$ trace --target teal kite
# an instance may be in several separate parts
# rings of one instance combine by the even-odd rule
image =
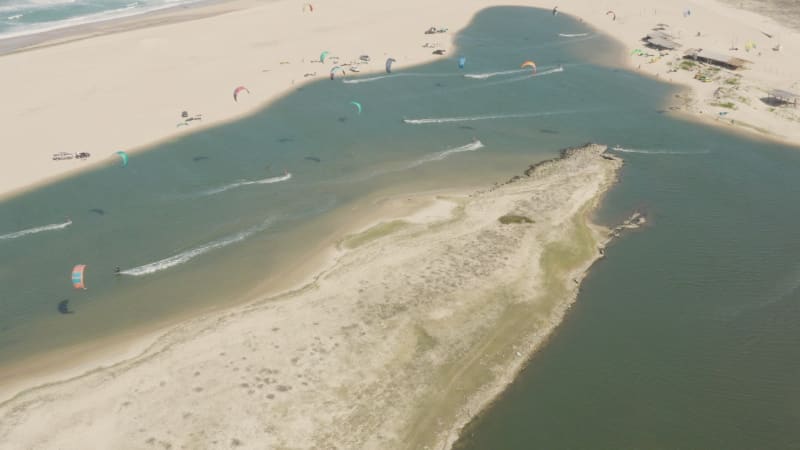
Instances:
[[[358,102],[354,101],[350,101],[350,104],[354,105],[357,109],[358,114],[360,115],[362,111],[362,105]]]
[[[324,63],[325,60],[329,52],[327,51],[323,51],[320,55],[320,62]]]
[[[129,160],[127,153],[123,151],[117,151],[116,153],[121,159],[122,163],[122,167],[126,167],[128,164],[128,158]]]

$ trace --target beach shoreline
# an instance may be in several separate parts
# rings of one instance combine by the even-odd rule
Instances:
[[[142,354],[171,329],[190,322],[194,319],[222,313],[230,309],[261,301],[265,298],[279,297],[301,288],[309,283],[335,261],[340,240],[347,236],[369,228],[384,220],[393,220],[415,213],[438,196],[460,195],[474,191],[476,187],[452,188],[400,193],[381,191],[373,193],[355,202],[341,205],[326,222],[331,226],[328,237],[290,262],[278,272],[270,274],[251,289],[237,298],[199,310],[195,309],[154,322],[128,329],[121,333],[88,342],[60,347],[52,351],[19,359],[0,368],[0,403],[10,400],[15,396],[32,388],[78,377],[104,367],[109,367]]]
[[[525,357],[518,357],[515,361],[511,369],[501,373],[500,382],[491,389],[477,391],[466,408],[467,414],[464,414],[457,419],[454,426],[446,430],[437,430],[436,435],[444,439],[442,442],[452,444],[457,438],[459,430],[474,417],[474,413],[479,410],[483,410],[511,381],[516,373],[522,368],[531,355]],[[249,105],[242,111],[233,111],[229,108],[222,112],[215,118],[211,118],[201,126],[195,127],[193,131],[200,131],[200,130],[237,120],[262,108],[279,98],[281,98],[286,95],[299,85],[291,85],[287,84],[287,86],[270,93]],[[147,353],[159,340],[164,339],[170,331],[166,332],[162,330],[153,335],[148,336],[143,338],[138,335],[132,342],[128,337],[119,342],[123,345],[130,345],[129,350],[120,359],[119,355],[116,357],[103,358],[99,365],[103,365],[108,364],[108,368],[111,369],[127,364],[131,359],[135,359]],[[567,280],[577,279],[575,290],[564,304],[561,305],[562,309],[555,312],[555,318],[549,329],[538,334],[534,337],[530,337],[524,344],[520,344],[520,348],[530,348],[531,354],[541,347],[554,328],[558,325],[577,295],[577,290],[579,286],[579,282],[585,275],[591,266],[597,259],[588,262],[585,266],[581,266],[569,274]],[[9,189],[7,186],[0,187],[0,199],[9,197],[28,190],[34,187],[49,183],[62,177],[71,176],[81,170],[91,170],[104,163],[100,162],[91,165],[60,173],[50,173],[46,179],[40,179],[32,184],[18,184],[16,188]],[[155,130],[150,130],[156,135],[161,132],[159,139],[139,141],[133,146],[143,151],[145,151],[157,143],[166,140],[174,139],[181,135],[173,130]],[[715,124],[716,120],[708,118],[698,113],[698,111],[689,108],[673,111],[674,113],[684,115],[688,119],[705,121],[711,124]],[[98,37],[92,37],[89,39],[81,39],[67,44],[63,44],[30,51],[20,52],[16,55],[23,55],[27,53],[33,54],[39,51],[54,51],[62,47],[73,45],[79,42],[90,43]],[[89,372],[89,376],[98,365],[98,361],[91,357],[87,357],[86,365],[81,366],[79,372],[73,372],[72,376],[66,376],[69,378],[81,378],[80,376],[74,377],[80,372]],[[403,63],[414,64],[421,64],[432,59],[431,55],[424,55],[420,55],[404,60]],[[692,96],[701,97],[706,94],[701,91],[696,90],[691,84],[691,79],[680,81],[672,81],[676,84],[683,83],[690,83],[688,84],[679,84],[685,86],[692,92]],[[209,315],[204,314],[203,316],[194,320],[189,320],[179,326],[188,326],[195,324],[209,319]],[[641,72],[654,77],[659,73],[657,70],[660,66],[654,65]],[[326,272],[323,270],[300,270],[307,275],[315,277],[319,274]],[[584,218],[585,221],[599,202],[600,197],[594,197],[594,206],[588,209]],[[745,132],[746,135],[773,139],[783,139],[779,137]],[[164,25],[166,27],[192,23],[195,21],[189,20],[187,21],[177,22]],[[635,70],[634,58],[629,57],[622,60],[627,60],[630,68]],[[50,374],[48,379],[64,379],[63,375],[59,373],[57,374]],[[612,33],[611,36],[626,45],[631,43],[624,40]],[[136,28],[130,32],[138,32],[148,29],[148,25],[143,25],[143,28]],[[454,34],[450,34],[442,38],[448,40],[451,46]],[[283,81],[287,82],[293,76],[285,74]],[[136,136],[131,138],[131,142],[136,142],[142,136]],[[369,69],[374,72],[380,71],[379,67],[376,66]],[[364,229],[372,228],[375,223],[364,225]],[[115,34],[101,36],[101,38],[112,38]],[[603,232],[602,228],[598,228],[594,231],[599,234]],[[596,26],[597,32],[603,32],[602,27]],[[170,325],[167,329],[176,329],[176,325]],[[229,93],[225,92],[226,101],[230,102],[228,98]],[[53,385],[46,385],[42,389],[49,389]],[[315,67],[305,65],[307,64],[303,61],[303,67]],[[659,77],[660,81],[670,81],[663,78]],[[214,105],[222,105],[222,100]],[[0,398],[8,398],[4,395],[0,395]],[[129,34],[127,31],[118,35]],[[740,128],[732,128],[732,130],[740,130]],[[33,384],[41,384],[38,380]],[[415,34],[421,34],[415,29]],[[564,10],[565,14],[571,12]],[[246,11],[244,9],[235,12]],[[364,73],[370,73],[366,69]],[[11,390],[19,390],[17,387]],[[358,234],[357,230],[352,232]],[[593,24],[588,19],[588,23]],[[0,57],[1,61],[5,57]],[[301,84],[304,80],[299,80]],[[142,147],[142,142],[146,142]],[[270,293],[270,297],[275,296]],[[97,369],[102,371],[107,369]],[[412,48],[409,44],[408,49]],[[140,150],[134,150],[134,153]],[[163,24],[158,24],[159,27]]]
[[[105,35],[124,32],[159,25],[165,25],[220,14],[236,8],[226,9],[221,7],[223,3],[236,4],[244,4],[249,0],[200,0],[193,3],[173,5],[167,5],[157,8],[136,13],[81,23],[9,35],[0,35],[0,56],[54,46]],[[194,14],[197,8],[201,8],[202,14]]]
[[[433,39],[444,48],[453,48],[456,31],[430,37],[420,33],[430,23],[448,24],[452,30],[462,30],[479,10],[493,5],[487,0],[477,0],[455,11],[447,5],[426,8],[426,18],[421,20],[416,13],[422,2],[391,6],[337,5],[336,11],[320,7],[311,14],[300,11],[297,5],[282,1],[265,4],[249,0],[231,0],[154,13],[125,19],[125,31],[85,35],[79,29],[63,31],[77,40],[64,43],[45,41],[38,47],[0,56],[0,71],[10,76],[0,92],[10,107],[0,112],[0,121],[18,125],[7,132],[4,156],[14,158],[17,164],[0,170],[0,199],[6,199],[85,171],[103,167],[118,149],[134,154],[173,139],[250,116],[308,82],[317,81],[326,75],[313,60],[323,43],[338,54],[344,59],[355,59],[362,53],[395,57],[400,67],[416,66],[440,58],[420,45]],[[800,34],[771,20],[712,0],[693,0],[695,24],[685,19],[671,30],[683,38],[684,47],[709,44],[717,48],[728,41],[726,27],[736,26],[736,36],[749,36],[765,26],[782,39],[784,50],[756,57],[752,68],[743,71],[742,83],[720,100],[719,83],[699,83],[689,71],[668,72],[683,49],[666,57],[659,56],[651,63],[637,55],[618,54],[619,58],[596,57],[598,63],[614,66],[619,62],[628,69],[685,88],[683,99],[667,99],[668,113],[760,138],[794,144],[800,140],[800,113],[790,108],[768,108],[758,99],[768,87],[800,90],[779,80],[800,80],[800,65],[792,63],[775,68],[778,61],[797,59],[800,54]],[[618,8],[619,19],[613,20],[589,0],[562,5],[559,10],[614,38],[624,49],[641,47],[640,38],[665,17],[680,18],[681,6],[658,7],[651,13],[647,4]],[[259,25],[286,29],[285,19],[296,20],[296,29],[287,30],[283,39],[252,42],[254,38],[244,31]],[[114,68],[118,48],[130,48],[127,64],[139,67],[139,73],[120,72]],[[50,161],[51,152],[91,152],[91,161]],[[229,45],[221,45],[205,37],[202,30],[210,28],[230,29]],[[232,88],[243,83],[254,93],[237,104],[229,98]],[[203,116],[188,127],[175,128],[182,110]],[[82,64],[87,58],[104,61],[88,81]],[[362,74],[382,72],[381,57],[362,67]],[[688,30],[700,27],[715,35],[692,37]],[[540,0],[525,5],[549,10],[552,6]],[[59,65],[60,78],[52,79],[47,68]],[[368,43],[358,42],[362,35],[382,36]],[[271,56],[265,60],[260,46],[266,46]],[[20,85],[35,86],[34,91],[16,89]],[[367,21],[352,18],[359,14],[373,17]],[[52,130],[41,134],[42,123]],[[715,104],[733,105],[734,111]],[[78,115],[72,109],[81,104]]]
[[[284,379],[267,399],[295,409],[309,401],[314,428],[290,415],[284,429],[272,428],[264,444],[280,445],[303,430],[310,435],[300,440],[309,445],[336,442],[343,445],[424,447],[454,440],[452,422],[458,429],[470,418],[463,413],[483,405],[501,391],[540,343],[554,329],[577,295],[580,278],[598,257],[609,231],[587,221],[603,196],[615,182],[622,160],[604,153],[604,146],[588,146],[531,168],[526,174],[472,193],[426,194],[409,207],[407,195],[384,204],[399,214],[385,216],[386,210],[361,225],[336,244],[337,256],[308,283],[290,291],[225,311],[201,316],[170,328],[139,354],[76,377],[27,390],[0,404],[6,419],[0,433],[6,442],[74,447],[83,435],[79,428],[45,436],[31,427],[40,413],[59,422],[68,408],[91,408],[80,413],[102,430],[103,410],[144,406],[154,386],[174,386],[158,394],[166,400],[177,386],[164,381],[194,371],[190,378],[195,393],[210,392],[203,402],[211,411],[195,410],[192,415],[217,414],[213,398],[238,394],[216,390],[223,373],[245,360],[244,372],[256,371],[261,357],[271,361],[259,373],[288,375],[265,377],[257,388]],[[392,413],[382,419],[399,425],[376,435],[375,430],[343,435],[319,427],[333,417],[361,422],[363,413],[394,397]],[[100,433],[98,440],[112,446],[132,440],[133,429]],[[497,223],[503,211],[535,217],[534,225]],[[496,288],[487,278],[504,287],[509,299],[487,303],[483,295],[496,296]],[[308,332],[278,331],[297,321],[308,322]],[[342,363],[356,358],[361,375],[342,370]],[[413,375],[420,383],[406,386],[396,378]],[[294,372],[303,383],[292,388],[286,377]],[[223,433],[247,433],[246,428],[230,425]],[[168,442],[162,432],[152,431],[154,440]],[[131,425],[143,416],[130,410]],[[428,271],[418,260],[441,267]],[[362,379],[361,383],[346,382],[352,374]],[[426,420],[432,411],[444,421]],[[180,436],[186,446],[200,443]],[[209,354],[207,339],[218,343]],[[447,325],[453,321],[462,323],[463,330]],[[280,351],[262,346],[271,340]],[[460,299],[456,304],[440,301],[450,297]],[[338,386],[348,386],[348,394],[338,393]],[[350,414],[336,406],[344,401]],[[357,298],[347,298],[359,285]],[[418,391],[423,385],[437,394]],[[403,226],[386,228],[401,219]],[[464,271],[479,271],[463,279]],[[502,330],[486,335],[485,327],[492,329]],[[255,395],[255,385],[243,395]],[[379,376],[391,367],[392,376]],[[230,439],[249,441],[239,434]],[[280,357],[294,351],[296,358]],[[453,263],[437,262],[444,256]],[[461,277],[455,285],[447,279]]]

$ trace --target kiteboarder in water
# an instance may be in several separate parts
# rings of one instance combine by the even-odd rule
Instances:
[[[116,275],[120,275],[121,273],[121,268],[118,266],[116,266],[114,270],[114,274]]]
[[[59,302],[57,307],[60,314],[71,314],[75,312],[71,310],[70,311],[68,303],[70,299],[66,299]]]

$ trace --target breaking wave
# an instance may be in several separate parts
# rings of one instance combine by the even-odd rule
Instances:
[[[570,38],[575,37],[584,37],[589,35],[589,33],[583,33],[569,34],[559,33],[558,36],[562,37],[566,37]]]
[[[186,263],[195,258],[201,255],[209,252],[244,240],[259,232],[263,231],[272,224],[272,219],[268,219],[261,224],[244,231],[216,240],[206,244],[160,260],[120,272],[121,275],[142,276],[155,273]]]
[[[66,222],[53,224],[37,227],[27,229],[11,233],[0,235],[0,240],[9,240],[14,239],[28,235],[42,232],[59,230],[67,227],[72,224],[72,220],[67,220]]]

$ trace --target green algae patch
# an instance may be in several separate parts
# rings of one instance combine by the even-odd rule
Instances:
[[[351,235],[343,239],[341,243],[342,246],[349,249],[353,249],[394,233],[410,225],[409,223],[402,220],[393,220],[395,221],[385,222],[375,225],[364,231],[356,234]]]
[[[510,224],[524,224],[529,223],[531,224],[535,222],[527,216],[517,215],[504,215],[497,219],[500,223],[505,225]]]

